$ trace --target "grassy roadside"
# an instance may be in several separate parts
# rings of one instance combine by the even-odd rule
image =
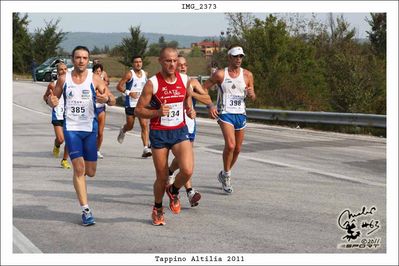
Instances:
[[[106,56],[104,57],[98,57],[104,66],[105,70],[112,81],[116,81],[120,79],[125,72],[131,68],[128,67],[119,62],[119,58]],[[189,75],[195,76],[198,75],[209,75],[208,65],[209,63],[205,58],[201,57],[187,57],[189,68]],[[148,72],[150,76],[154,75],[160,70],[160,66],[158,62],[158,57],[152,57],[146,57],[149,63],[143,69]]]

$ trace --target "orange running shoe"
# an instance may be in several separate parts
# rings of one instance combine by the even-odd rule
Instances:
[[[167,185],[165,189],[168,196],[170,200],[170,202],[169,206],[172,213],[176,214],[180,213],[181,209],[180,201],[179,199],[179,195],[175,195],[171,193],[169,188],[173,185]]]
[[[152,216],[152,221],[153,225],[157,226],[161,225],[165,225],[164,215],[163,208],[164,207],[157,209],[159,208],[153,207]]]

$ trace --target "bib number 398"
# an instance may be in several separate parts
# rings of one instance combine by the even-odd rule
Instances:
[[[238,114],[243,113],[245,112],[245,108],[244,97],[235,95],[229,95],[226,100],[226,111],[230,112],[231,113],[236,113]]]

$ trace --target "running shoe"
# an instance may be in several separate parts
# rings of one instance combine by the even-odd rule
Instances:
[[[163,208],[164,207],[160,208],[153,207],[152,216],[152,221],[153,225],[157,226],[164,225],[165,225],[164,215]]]
[[[98,152],[97,150],[97,157],[101,159],[105,158],[104,157],[99,150]]]
[[[60,153],[60,147],[58,147],[54,146],[53,151],[53,156],[56,158],[58,158]]]
[[[191,207],[199,206],[198,205],[199,203],[197,202],[201,199],[201,195],[198,191],[192,190],[191,191],[187,193],[187,196],[189,200]]]
[[[222,185],[222,189],[225,193],[230,194],[233,192],[233,187],[231,185],[231,181],[230,177],[227,177],[222,174],[222,171],[220,171],[220,173],[218,175],[218,180]]]
[[[120,128],[120,130],[119,134],[117,138],[117,140],[121,145],[123,141],[124,141],[125,133],[124,131],[123,133],[123,128],[124,127]]]
[[[71,166],[68,161],[69,160],[63,159],[61,162],[61,167],[65,169],[70,169],[71,167]]]
[[[171,193],[169,187],[170,189],[171,185],[167,185],[165,189],[168,196],[170,200],[169,206],[172,213],[176,214],[180,213],[181,209],[180,201],[179,198],[179,194],[175,195]]]
[[[171,175],[169,175],[168,178],[167,185],[172,185],[174,183],[175,179],[175,175],[173,174]]]
[[[87,211],[83,211],[82,214],[82,224],[83,226],[87,226],[94,225],[95,223],[94,216],[93,216],[91,211],[85,212]]]
[[[152,153],[150,148],[147,147],[143,149],[142,157],[146,158],[147,157],[151,156],[152,154]]]

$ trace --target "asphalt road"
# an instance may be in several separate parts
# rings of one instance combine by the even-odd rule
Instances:
[[[60,159],[52,158],[54,134],[50,120],[50,110],[41,97],[45,90],[46,83],[13,82],[13,215],[14,235],[14,252],[73,253],[229,253],[386,253],[386,139],[377,137],[342,134],[272,126],[249,123],[247,129],[242,151],[232,173],[233,195],[224,195],[216,177],[222,166],[223,139],[216,121],[208,119],[198,119],[198,130],[195,145],[195,169],[193,177],[193,186],[203,194],[199,207],[191,208],[185,194],[181,192],[182,210],[178,216],[166,210],[166,226],[156,227],[151,224],[151,213],[153,201],[152,187],[155,175],[152,160],[141,158],[142,147],[137,123],[122,145],[115,140],[125,119],[123,109],[118,107],[108,108],[105,134],[102,152],[105,158],[98,161],[97,175],[88,181],[89,202],[97,222],[96,226],[84,227],[80,225],[80,209],[72,183],[72,171],[59,168]],[[362,241],[377,240],[378,247],[355,247]],[[355,225],[352,229],[338,227],[339,219],[342,226]],[[164,206],[169,204],[165,195]],[[348,248],[339,248],[343,243]]]

